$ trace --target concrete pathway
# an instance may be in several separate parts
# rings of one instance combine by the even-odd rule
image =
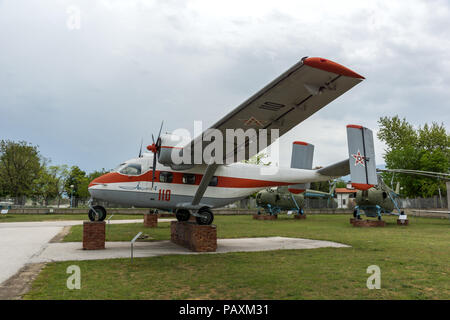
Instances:
[[[294,238],[278,237],[266,237],[262,238],[254,238],[220,239],[217,240],[217,251],[208,254],[234,252],[270,251],[271,250],[290,249],[311,249],[327,247],[333,247],[338,248],[349,247],[348,245],[327,241]],[[57,261],[106,259],[117,258],[130,258],[131,252],[131,247],[130,242],[106,242],[106,249],[102,250],[83,250],[81,242],[72,242],[70,243],[51,243],[42,251],[38,255],[33,256],[30,262],[35,263]],[[196,253],[165,240],[166,241],[144,242],[136,242],[134,245],[134,257],[149,257],[165,255],[182,254],[203,254],[201,253]]]
[[[64,227],[83,224],[83,220],[72,220],[70,221],[55,221],[33,222],[4,222],[0,223],[0,284],[12,276],[24,266],[31,261],[33,257],[38,256],[47,246],[50,240],[63,230]],[[143,223],[143,219],[138,219],[134,220],[111,220],[110,224],[135,223]],[[158,222],[165,222],[175,220],[173,219],[158,219]]]

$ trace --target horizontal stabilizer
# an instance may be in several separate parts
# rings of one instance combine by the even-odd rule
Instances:
[[[316,171],[320,174],[332,177],[339,177],[348,175],[350,172],[349,160],[347,159],[346,159],[331,165],[325,167],[318,170]]]

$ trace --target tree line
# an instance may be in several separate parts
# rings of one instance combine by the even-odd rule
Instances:
[[[38,147],[24,141],[0,140],[0,197],[12,197],[17,205],[24,205],[27,197],[45,206],[52,200],[57,200],[59,206],[63,197],[73,197],[74,206],[78,205],[79,200],[85,200],[89,198],[88,186],[90,182],[97,177],[106,173],[105,169],[98,171],[94,171],[88,174],[77,166],[68,167],[67,165],[51,165],[50,161],[39,153]]]
[[[414,128],[405,118],[401,119],[397,116],[392,117],[381,117],[378,122],[379,126],[379,130],[377,135],[379,139],[385,142],[386,146],[383,158],[388,169],[406,169],[446,173],[450,173],[450,136],[447,132],[444,124],[439,124],[434,122],[430,125],[426,124],[422,127]],[[446,185],[444,180],[429,177],[407,174],[391,173],[383,172],[382,176],[385,182],[394,186],[399,182],[401,187],[401,196],[410,198],[419,197],[426,198],[446,193]]]

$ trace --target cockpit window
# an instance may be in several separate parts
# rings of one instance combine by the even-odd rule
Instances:
[[[119,172],[122,174],[127,175],[140,175],[141,173],[141,166],[140,164],[132,163],[128,163],[130,164],[126,164],[123,168],[121,168]]]

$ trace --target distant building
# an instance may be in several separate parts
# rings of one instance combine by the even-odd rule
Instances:
[[[357,190],[353,189],[345,188],[336,188],[335,192],[336,196],[336,200],[338,205],[338,208],[342,208],[346,209],[349,208],[349,203],[353,203]]]

